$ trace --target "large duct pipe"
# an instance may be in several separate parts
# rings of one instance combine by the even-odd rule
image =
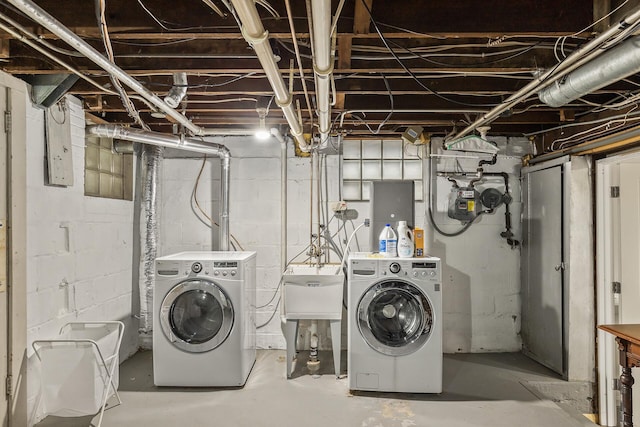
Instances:
[[[221,197],[221,206],[219,220],[220,227],[219,242],[219,250],[228,252],[230,245],[229,218],[230,160],[230,153],[227,147],[219,144],[208,143],[195,139],[123,127],[116,125],[95,125],[87,127],[86,132],[91,135],[112,138],[164,147],[173,148],[212,155],[221,159],[221,184],[222,188]]]
[[[169,92],[165,97],[164,100],[168,105],[174,109],[178,107],[186,95],[188,82],[187,81],[187,75],[184,71],[179,73],[174,73],[173,78],[173,85]]]
[[[636,29],[640,21],[640,7],[636,7],[623,19],[571,54],[563,61],[556,66],[544,72],[493,109],[459,132],[450,136],[449,140],[458,139],[470,133],[479,127],[490,123],[496,119],[503,113],[530,96],[550,86],[557,80],[562,78],[578,68],[601,55],[603,44],[614,38],[629,35]]]
[[[312,0],[311,5],[311,11],[313,23],[314,63],[314,71],[316,78],[316,98],[319,129],[321,144],[326,143],[329,137],[331,119],[330,94],[331,75],[333,71],[333,63],[331,53],[331,0]]]
[[[253,47],[254,51],[260,62],[268,80],[274,92],[277,105],[281,108],[290,127],[291,133],[298,143],[301,150],[306,151],[310,149],[304,138],[302,129],[292,102],[292,96],[288,90],[277,66],[272,49],[269,43],[268,33],[264,28],[253,0],[232,0],[232,3],[242,24],[242,33],[246,41]]]
[[[539,99],[546,104],[552,107],[560,107],[576,99],[631,75],[640,72],[640,36],[634,36],[623,43],[609,50],[590,62],[572,72],[562,79],[538,93]]]

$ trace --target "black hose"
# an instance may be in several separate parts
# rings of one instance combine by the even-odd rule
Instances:
[[[432,225],[437,232],[442,235],[448,237],[454,237],[460,235],[466,231],[472,224],[476,219],[480,217],[481,213],[482,214],[486,212],[482,211],[473,219],[464,225],[461,229],[457,231],[452,233],[448,233],[441,230],[436,224],[433,217],[431,206],[430,205],[428,210],[429,214],[429,218]]]

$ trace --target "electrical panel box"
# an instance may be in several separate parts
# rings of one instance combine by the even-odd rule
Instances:
[[[46,109],[46,138],[47,158],[48,180],[48,185],[69,186],[73,186],[73,172],[72,153],[71,136],[70,113],[64,102],[62,102]]]
[[[386,224],[390,224],[396,230],[398,221],[406,221],[409,228],[414,229],[415,225],[415,196],[414,181],[410,180],[384,180],[382,181],[372,181],[370,204],[371,219],[370,236],[370,247],[373,252],[378,248],[378,240],[380,233]]]

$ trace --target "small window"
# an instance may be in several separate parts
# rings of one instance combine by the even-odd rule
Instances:
[[[85,195],[99,197],[128,200],[133,200],[133,190],[132,186],[133,176],[133,156],[129,154],[119,154],[113,151],[113,140],[110,138],[102,138],[94,136],[90,136],[85,139],[86,144],[85,151]]]
[[[355,201],[367,201],[370,197],[371,180],[413,180],[415,184],[415,197],[417,201],[422,200],[422,160],[415,149],[408,151],[401,140],[395,139],[384,139],[382,140],[344,140],[343,145],[342,178],[342,190],[344,200]]]

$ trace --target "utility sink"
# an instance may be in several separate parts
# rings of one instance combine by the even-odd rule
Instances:
[[[344,275],[339,264],[326,264],[319,267],[306,264],[292,264],[287,269],[283,277],[283,314],[286,319],[341,319],[343,294]]]

